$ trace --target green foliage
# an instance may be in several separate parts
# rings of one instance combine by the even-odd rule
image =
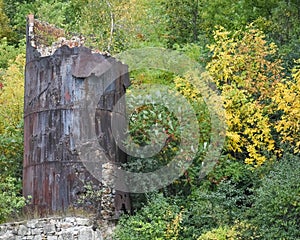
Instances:
[[[243,212],[252,205],[252,186],[242,185],[242,181],[238,182],[235,182],[231,180],[223,180],[215,186],[215,190],[205,188],[205,187],[194,189],[189,197],[188,196],[186,209],[188,209],[182,220],[183,229],[182,234],[183,239],[190,238],[194,239],[202,234],[215,228],[216,227],[229,226],[233,225],[236,220],[243,218]]]
[[[194,110],[196,114],[199,127],[199,145],[197,155],[193,160],[193,162],[189,168],[185,173],[184,177],[180,179],[185,185],[192,186],[196,185],[198,181],[199,175],[202,165],[202,161],[205,155],[207,146],[210,141],[211,127],[210,114],[208,109],[198,89],[197,89],[191,84],[193,76],[187,74],[183,77],[178,77],[178,76],[174,78],[175,87],[178,92],[179,93],[186,98]],[[176,188],[184,187],[180,185]],[[180,183],[180,181],[176,182]]]
[[[25,204],[25,200],[22,196],[22,171],[23,149],[23,125],[19,124],[21,125],[16,130],[15,128],[7,129],[7,134],[0,134],[0,222],[4,222],[13,215],[18,213]]]
[[[13,213],[15,215],[24,207],[26,202],[24,197],[20,196],[19,192],[21,188],[21,181],[11,177],[8,177],[3,180],[4,179],[1,179],[0,184],[0,223],[5,222],[6,219],[10,217],[11,217]]]
[[[23,151],[23,107],[24,85],[24,73],[25,57],[22,53],[13,58],[17,51],[13,49],[4,42],[3,42],[2,46],[8,55],[3,58],[3,65],[9,64],[8,68],[2,70],[4,71],[0,79],[1,84],[0,93],[0,221],[3,222],[13,214],[15,214],[25,205],[25,201],[23,197],[21,197],[21,187]],[[23,51],[19,49],[20,52]]]
[[[1,76],[8,66],[10,61],[13,61],[16,57],[22,50],[17,48],[14,46],[8,44],[7,38],[4,38],[0,40],[0,66]]]
[[[299,239],[300,189],[298,178],[299,174],[299,157],[289,155],[280,161],[258,169],[252,170],[238,162],[232,163],[232,170],[226,165],[227,159],[216,168],[199,187],[193,188],[191,194],[187,197],[183,198],[179,196],[166,198],[155,195],[140,211],[136,212],[134,216],[122,218],[116,234],[119,239],[135,239],[139,238],[146,239],[166,239],[166,226],[171,225],[178,214],[181,213],[178,229],[177,239],[292,239]],[[172,201],[173,218],[166,218],[165,209],[169,208]],[[217,176],[227,173],[225,177],[217,180]],[[222,169],[227,166],[227,170]]]
[[[134,86],[138,86],[141,84],[160,84],[165,85],[172,86],[173,82],[174,74],[169,72],[159,70],[155,69],[141,69],[137,70],[130,72],[130,75],[131,81]]]
[[[148,46],[157,46],[162,47],[166,46],[167,37],[166,34],[166,17],[163,10],[163,4],[165,0],[154,0],[150,1],[144,0],[131,0],[125,5],[128,5],[128,13],[124,15],[122,22],[126,24],[126,39],[128,48],[138,48]]]
[[[162,46],[165,40],[164,35],[165,21],[160,7],[162,0],[148,1],[138,1],[134,0],[128,1],[111,0],[101,1],[91,0],[87,1],[77,0],[70,1],[46,0],[39,0],[35,1],[27,1],[21,4],[14,5],[17,13],[11,16],[12,22],[20,36],[25,35],[25,16],[32,12],[39,19],[63,28],[68,31],[80,33],[86,36],[86,45],[97,48],[102,51],[107,50],[115,53],[129,48],[133,48],[141,46]]]
[[[233,230],[228,228],[229,227],[223,226],[225,227],[220,227],[207,232],[201,235],[197,240],[235,240],[237,239],[237,235]]]
[[[183,210],[179,207],[175,205],[170,203],[167,198],[163,197],[163,195],[155,193],[148,196],[148,200],[147,205],[134,215],[130,217],[123,216],[120,220],[115,233],[114,239],[126,240],[149,239],[159,240],[166,239],[177,239],[180,226],[181,217]]]
[[[156,140],[161,140],[160,134],[167,134],[166,144],[161,150],[162,152],[153,159],[140,159],[144,162],[139,166],[143,167],[143,172],[149,171],[153,171],[159,166],[167,164],[168,162],[177,151],[178,150],[176,146],[179,144],[180,136],[179,128],[178,123],[175,116],[166,109],[163,105],[159,104],[150,104],[152,105],[147,105],[138,109],[133,113],[131,115],[129,124],[130,124],[128,135],[129,134],[134,137],[133,141],[138,145],[143,146],[156,143],[152,142]],[[161,130],[158,129],[161,128],[164,133],[161,133]],[[154,136],[152,135],[154,130]],[[134,101],[135,99],[131,99]],[[140,171],[141,169],[137,169]]]
[[[165,14],[167,21],[167,41],[169,48],[176,44],[183,45],[187,43],[199,43],[203,46],[213,42],[213,32],[216,26],[224,26],[228,31],[233,31],[241,29],[245,29],[248,24],[255,21],[255,26],[265,32],[268,39],[273,41],[280,47],[279,51],[286,67],[286,73],[293,65],[293,59],[299,59],[299,53],[299,23],[300,6],[297,0],[288,1],[284,0],[256,1],[243,0],[239,1],[205,0],[196,0],[192,1],[180,0],[165,1]]]
[[[182,129],[174,113],[170,112],[167,105],[155,104],[149,104],[144,106],[140,106],[130,113],[129,130],[128,132],[133,140],[132,151],[136,148],[135,144],[142,146],[162,142],[162,134],[165,138],[164,144],[159,152],[153,156],[149,157],[129,157],[127,163],[123,166],[133,172],[148,172],[156,170],[161,167],[167,165],[178,154],[181,138],[180,138]],[[134,105],[146,96],[140,96],[141,91],[147,91],[150,86],[146,84],[166,84],[175,91],[168,94],[179,94],[186,99],[195,111],[199,126],[199,145],[196,157],[187,171],[185,171],[183,176],[168,187],[169,195],[189,192],[190,187],[198,182],[198,176],[202,165],[201,163],[206,151],[210,136],[210,116],[207,107],[198,90],[193,87],[189,81],[192,76],[188,75],[181,77],[166,72],[155,70],[144,70],[135,71],[132,75],[133,87],[140,90],[134,90],[134,95],[129,88],[126,101],[129,106]],[[158,102],[167,103],[169,96],[158,96]],[[194,134],[192,130],[190,134]]]
[[[17,3],[9,6],[16,11],[11,17],[11,21],[14,26],[15,31],[18,35],[19,40],[24,38],[26,33],[26,16],[29,14],[34,14],[36,19],[37,18],[42,21],[45,21],[58,27],[63,28],[67,30],[74,30],[70,27],[74,25],[73,21],[75,21],[75,16],[77,16],[76,7],[75,9],[73,1],[46,0],[38,0],[34,1],[25,1],[21,3]],[[70,13],[71,11],[74,17],[71,20]]]
[[[129,121],[129,129],[128,133],[132,138],[134,143],[140,146],[144,146],[153,143],[149,141],[162,140],[159,136],[163,134],[167,137],[165,146],[161,150],[159,153],[152,157],[148,158],[144,158],[130,157],[125,167],[131,171],[136,172],[146,172],[153,171],[168,163],[176,153],[178,149],[177,146],[180,139],[180,132],[177,120],[173,113],[169,112],[167,108],[161,104],[148,104],[150,105],[140,106],[131,113]],[[126,101],[128,106],[133,106],[144,97],[139,95],[140,91],[148,91],[148,84],[160,84],[171,83],[173,75],[169,73],[157,70],[146,70],[144,69],[133,72],[132,76],[133,88],[140,89],[133,92],[129,88],[128,92],[128,97]],[[161,99],[159,100],[162,102],[165,100]],[[134,148],[136,146],[132,145],[130,146]],[[140,84],[145,84],[140,86]]]
[[[260,17],[264,17],[268,16],[270,11],[274,5],[274,1],[269,1],[268,3],[260,1],[248,1],[244,0],[240,1],[204,0],[195,0],[191,1],[183,0],[173,0],[171,1],[166,1],[165,4],[168,27],[167,28],[169,36],[168,37],[168,42],[169,46],[173,46],[173,44],[178,44],[195,43],[199,42],[203,45],[213,40],[213,31],[216,26],[222,26],[229,30],[235,30],[243,28],[248,24]]]
[[[246,219],[250,216],[246,214],[254,203],[254,189],[260,186],[260,176],[269,169],[268,168],[258,171],[253,172],[248,166],[236,161],[232,161],[230,168],[228,163],[229,159],[224,158],[223,162],[220,162],[212,173],[199,185],[192,188],[191,193],[187,196],[170,196],[167,198],[161,196],[154,195],[153,201],[148,201],[146,205],[132,216],[122,218],[117,231],[117,236],[121,239],[130,239],[130,235],[134,239],[139,237],[143,239],[157,239],[159,235],[163,239],[167,239],[163,230],[168,225],[174,226],[172,218],[167,219],[164,210],[167,206],[165,202],[172,203],[173,215],[178,215],[179,209],[182,209],[178,229],[177,239],[198,239],[199,235],[203,239],[220,239],[216,237],[226,236],[229,239],[245,239],[243,236],[247,236],[246,239],[252,239],[248,235],[248,231],[252,231],[253,237],[256,230]],[[148,234],[151,225],[161,230],[155,235]],[[136,232],[141,229],[138,236]],[[153,219],[154,224],[148,219]],[[164,219],[163,223],[160,219]]]
[[[300,58],[299,43],[300,32],[299,28],[300,20],[300,8],[299,1],[295,0],[286,1],[282,0],[276,2],[273,7],[270,11],[269,19],[270,23],[268,27],[264,30],[276,44],[280,47],[279,50],[281,56],[284,60],[285,69],[288,74],[294,63],[294,59]]]
[[[300,184],[299,180],[300,172],[300,158],[292,155],[286,155],[282,160],[274,164],[273,170],[266,176],[262,180],[261,187],[256,190],[254,207],[250,209],[251,223],[256,226],[261,236],[259,239],[299,239],[300,235],[299,231],[300,227]]]
[[[96,212],[95,219],[95,220],[102,216],[101,215],[102,205],[101,205],[103,201],[102,196],[103,198],[103,192],[105,192],[104,186],[101,188],[96,184],[92,182],[86,182],[82,191],[78,196],[77,202],[82,209],[92,212]]]
[[[34,3],[38,12],[35,13],[37,17],[44,21],[55,24],[56,26],[61,28],[65,28],[67,24],[67,20],[65,16],[68,8],[70,4],[70,1],[62,1],[54,0],[46,1],[42,0],[38,0]]]
[[[21,178],[22,174],[23,147],[23,124],[19,124],[18,128],[12,127],[6,127],[6,133],[0,135],[0,168],[1,180],[9,176],[11,176],[17,179]]]
[[[114,0],[106,1],[99,1],[91,0],[84,3],[80,11],[80,16],[82,16],[77,22],[77,28],[82,33],[88,36],[92,36],[95,45],[101,50],[107,50],[114,53],[123,50],[144,46],[162,46],[164,41],[164,17],[161,13],[160,5],[162,0],[148,1],[139,1],[135,0],[125,1]]]
[[[260,239],[259,233],[258,235],[256,228],[253,226],[246,220],[247,221],[237,221],[231,226],[221,226],[217,228],[215,228],[209,231],[202,234],[197,240],[242,240],[246,239],[250,240],[255,239]],[[246,232],[250,232],[247,235]]]
[[[165,13],[167,16],[167,23],[168,41],[168,45],[172,47],[175,43],[179,44],[197,42],[199,33],[199,13],[200,9],[198,0],[194,0],[190,1],[186,0],[175,0],[171,1],[165,1]]]
[[[19,124],[18,126],[7,126],[4,133],[0,133],[0,222],[4,222],[11,217],[19,212],[25,204],[25,200],[22,196],[22,172],[23,150],[23,124]]]
[[[295,0],[291,0],[293,1],[280,1],[276,4],[272,10],[271,20],[273,24],[270,27],[270,34],[274,40],[275,39],[276,39],[278,44],[283,45],[289,43],[292,39],[296,39],[299,35],[300,33],[298,26],[300,22],[299,18],[300,14],[299,12],[300,8],[299,6],[299,2]]]
[[[5,37],[6,38],[12,41],[14,38],[14,33],[11,28],[9,19],[6,14],[5,12],[3,0],[0,0],[0,40]]]

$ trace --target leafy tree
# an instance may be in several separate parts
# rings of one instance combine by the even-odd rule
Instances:
[[[1,77],[0,102],[0,207],[0,222],[4,221],[12,214],[17,213],[23,205],[24,207],[25,201],[21,194],[21,187],[23,151],[23,126],[22,122],[23,114],[24,79],[24,74],[25,58],[24,54],[20,54],[16,58],[14,62],[10,61],[10,65]]]
[[[7,39],[8,38],[4,38],[0,40],[0,67],[1,75],[3,74],[11,61],[15,59],[22,49],[19,49],[12,45],[9,45]]]
[[[7,132],[6,128],[9,127],[17,128],[22,119],[23,111],[24,81],[24,76],[25,58],[24,54],[21,54],[16,57],[15,62],[10,65],[3,76],[1,77],[2,87],[0,91],[0,114],[1,118],[0,125],[0,134]]]
[[[14,38],[14,35],[11,27],[10,24],[9,18],[7,16],[5,12],[3,0],[1,0],[0,3],[0,35],[0,39],[4,38],[5,37],[11,40]]]
[[[276,1],[272,0],[267,2],[263,1],[249,1],[243,0],[239,1],[205,0],[195,0],[191,1],[183,0],[172,0],[170,1],[165,1],[165,13],[167,17],[169,39],[168,44],[172,47],[174,43],[180,44],[201,42],[199,44],[205,44],[213,40],[213,32],[216,26],[222,25],[224,27],[229,30],[237,30],[245,27],[250,23],[260,17],[264,18],[269,15],[271,9],[275,5]]]
[[[270,27],[270,36],[275,40],[277,44],[281,45],[290,44],[291,40],[299,38],[300,31],[298,27],[300,22],[299,18],[300,16],[300,10],[299,1],[295,0],[283,1],[277,1],[277,3],[271,11],[270,19],[273,23]]]
[[[272,171],[262,179],[262,186],[256,190],[256,194],[254,206],[250,211],[250,223],[256,226],[258,232],[260,237],[254,239],[299,239],[300,235],[299,231],[300,225],[300,185],[299,180],[300,162],[298,157],[291,155],[286,155],[279,162],[275,163]]]
[[[300,152],[300,131],[299,127],[300,111],[300,97],[299,99],[300,91],[300,62],[299,60],[295,62],[297,65],[293,68],[291,77],[284,80],[286,81],[277,84],[274,94],[273,99],[275,103],[278,110],[282,112],[281,116],[276,123],[275,128],[279,133],[281,137],[281,142],[287,144],[288,142],[288,148],[292,148],[296,154]]]
[[[128,1],[119,1],[115,0],[103,1],[97,1],[91,0],[84,4],[80,13],[82,16],[78,22],[78,28],[80,32],[87,36],[92,36],[94,39],[97,47],[101,50],[107,50],[113,52],[118,52],[130,48],[147,45],[161,45],[164,41],[163,37],[164,19],[160,9],[161,0],[149,1],[138,1],[134,0]]]
[[[105,1],[101,1],[89,0],[83,7],[82,12],[82,16],[80,23],[80,30],[84,35],[91,36],[94,38],[93,44],[101,50],[112,51],[119,52],[117,51],[123,49],[124,44],[126,44],[126,31],[121,20],[121,17],[124,12],[123,11],[122,6],[127,7],[124,1],[109,0]]]
[[[14,4],[9,3],[8,7],[8,11],[15,11],[11,16],[11,21],[15,31],[18,36],[19,41],[25,38],[26,30],[26,16],[29,14],[34,14],[36,18],[40,19],[40,20],[48,22],[57,26],[58,27],[66,28],[71,24],[67,18],[68,14],[67,13],[71,7],[71,1],[47,0],[30,0],[28,1],[18,1]],[[74,16],[76,16],[76,12],[73,12]]]
[[[22,169],[23,151],[23,124],[20,124],[17,128],[13,129],[6,128],[7,132],[0,134],[0,173],[1,177],[0,178],[0,182],[5,182],[8,177],[12,178],[16,182],[17,188],[17,193],[20,194],[21,186]]]
[[[265,36],[261,31],[254,28],[250,25],[245,31],[238,31],[231,33],[222,28],[215,31],[215,43],[209,46],[213,54],[211,62],[208,63],[207,68],[209,72],[222,94],[226,111],[226,119],[228,128],[227,133],[227,144],[226,148],[234,157],[245,160],[247,164],[261,165],[272,155],[277,152],[274,138],[272,134],[272,123],[271,119],[273,112],[271,105],[272,92],[276,90],[276,85],[281,79],[281,64],[280,60],[270,61],[268,58],[276,53],[276,44],[269,44],[264,40]]]
[[[190,1],[186,0],[173,0],[171,1],[166,1],[164,2],[167,19],[168,44],[172,47],[174,43],[182,44],[183,43],[192,43],[198,41],[198,35],[200,34],[199,21],[199,16],[200,0],[194,0]]]
[[[166,46],[166,18],[164,14],[163,7],[164,0],[158,0],[148,1],[142,0],[138,1],[136,0],[132,0],[127,4],[127,8],[123,15],[123,22],[127,22],[127,39],[129,48],[134,48],[146,46]]]
[[[165,13],[167,21],[167,34],[168,46],[171,47],[175,44],[197,43],[203,45],[214,42],[213,35],[215,26],[222,26],[231,31],[245,29],[248,24],[254,22],[257,27],[265,33],[268,41],[276,43],[279,47],[279,51],[286,67],[285,71],[289,73],[289,68],[293,67],[293,60],[299,58],[299,25],[299,21],[300,6],[298,0],[272,0],[268,1],[246,0],[235,1],[209,0],[195,0],[191,1],[181,0],[172,0],[170,1],[165,1]]]

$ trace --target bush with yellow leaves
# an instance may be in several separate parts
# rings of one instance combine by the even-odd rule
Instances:
[[[293,148],[294,153],[300,153],[300,58],[296,63],[297,64],[293,69],[291,78],[288,78],[284,81],[278,84],[277,85],[274,93],[273,100],[276,105],[277,109],[282,112],[280,119],[276,122],[275,129],[279,132],[281,139],[281,143],[289,143],[289,148]]]
[[[243,31],[237,31],[233,33],[227,31],[221,27],[214,32],[215,43],[209,46],[210,49],[213,53],[212,60],[207,64],[207,69],[216,84],[222,95],[226,112],[226,121],[228,128],[226,150],[235,158],[242,159],[248,164],[259,166],[267,160],[278,153],[272,133],[273,124],[270,119],[274,111],[271,101],[272,96],[276,88],[277,83],[281,81],[281,61],[274,57],[277,49],[274,43],[268,44],[263,33],[259,30],[255,29],[251,24]],[[276,60],[269,60],[272,58]]]
[[[19,54],[14,61],[15,62],[10,62],[10,66],[6,69],[3,75],[0,80],[1,84],[0,93],[0,134],[2,134],[7,130],[5,130],[8,126],[16,128],[21,122],[23,117],[24,100],[24,76],[25,58],[25,54]]]

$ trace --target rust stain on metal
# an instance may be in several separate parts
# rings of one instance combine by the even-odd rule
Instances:
[[[82,38],[73,38],[67,41],[64,37],[64,31],[36,20],[33,15],[29,15],[27,21],[27,38],[25,84],[24,135],[23,191],[24,197],[31,196],[31,206],[38,211],[41,215],[65,210],[78,205],[78,197],[84,190],[84,185],[91,182],[96,186],[102,186],[100,182],[87,171],[79,158],[74,143],[73,135],[75,130],[71,120],[74,116],[74,103],[80,94],[85,94],[88,90],[90,76],[94,76],[99,81],[114,81],[107,88],[99,89],[99,93],[103,93],[98,105],[95,118],[97,136],[99,136],[99,143],[104,148],[112,162],[125,162],[127,156],[117,147],[111,132],[111,112],[114,105],[125,93],[125,89],[130,85],[127,66],[110,57],[97,53],[93,53],[90,49],[83,46]],[[114,207],[110,206],[111,214],[115,214],[125,208],[129,213],[130,209],[129,194],[118,191],[113,195],[108,191],[114,203]],[[47,46],[49,39],[55,40],[53,45]],[[108,64],[112,60],[115,64]],[[116,68],[110,69],[112,65]]]
[[[65,93],[65,99],[66,101],[70,101],[71,97],[68,91],[66,92]]]

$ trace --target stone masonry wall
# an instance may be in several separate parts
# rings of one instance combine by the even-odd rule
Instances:
[[[100,229],[94,226],[91,220],[87,218],[75,217],[54,217],[50,218],[35,219],[21,222],[7,223],[0,225],[0,240],[101,240],[108,239],[113,230],[113,225],[109,226],[106,222],[107,225]]]

